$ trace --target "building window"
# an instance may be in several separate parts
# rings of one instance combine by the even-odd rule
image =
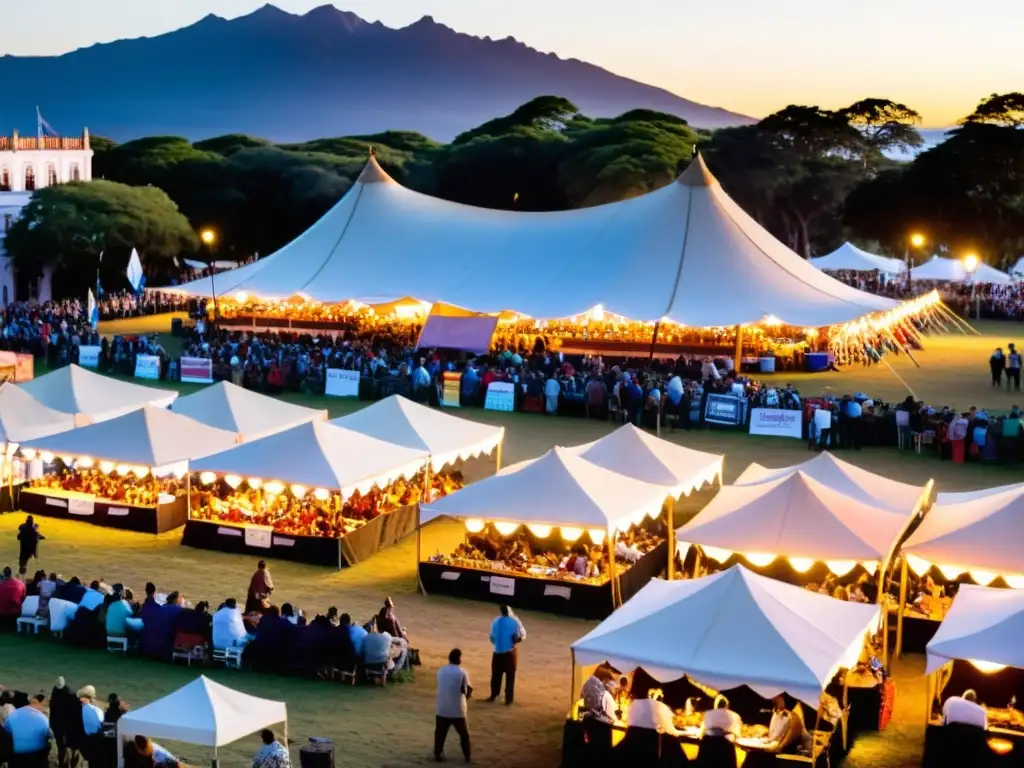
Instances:
[[[80,181],[81,177],[79,165],[77,163],[73,163],[70,167],[70,180],[74,182]]]
[[[56,167],[53,163],[47,165],[47,186],[55,186],[58,182],[58,177]]]
[[[10,176],[10,172],[8,168],[3,168],[0,172],[0,191],[11,191]]]
[[[25,169],[25,183],[24,187],[25,191],[34,191],[36,188],[36,182],[34,168],[29,164]]]

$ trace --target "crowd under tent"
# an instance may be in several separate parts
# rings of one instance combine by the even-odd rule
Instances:
[[[16,385],[50,409],[75,416],[76,422],[79,426],[114,418],[147,405],[165,408],[179,395],[176,391],[149,387],[123,381],[92,372],[77,365],[71,364],[33,380]]]
[[[311,421],[328,421],[328,412],[324,409],[313,409],[289,403],[279,398],[266,396],[227,382],[219,382],[175,401],[171,407],[174,412],[216,428],[236,433],[240,442],[249,441]]]
[[[922,651],[935,632],[949,605],[949,596],[941,593],[960,584],[971,583],[1018,589],[1024,588],[1024,547],[1024,484],[965,494],[942,494],[920,525],[902,546],[903,559],[897,632],[897,651]],[[916,601],[908,593],[911,572],[921,582],[928,576],[935,585],[933,590],[921,592],[920,600]]]
[[[931,497],[934,480],[922,487],[902,483],[868,471],[837,458],[829,452],[822,452],[806,462],[781,468],[768,468],[756,463],[750,464],[733,484],[737,486],[749,486],[777,480],[799,472],[851,499],[898,513],[906,514],[926,508]]]
[[[505,432],[504,428],[460,418],[420,404],[400,395],[392,395],[354,413],[332,420],[331,424],[394,444],[430,453],[431,469],[439,470],[448,465],[491,453],[495,454],[496,470],[501,468],[501,448]]]
[[[1014,700],[1024,696],[1024,645],[1020,642],[1024,628],[1024,592],[965,584],[959,590],[948,613],[927,646],[928,704],[924,766],[945,765],[940,755],[963,754],[964,748],[977,750],[964,765],[999,765],[990,761],[993,755],[1005,756],[1016,752],[1014,765],[1019,762],[1019,751],[1024,748],[1021,717]],[[943,726],[942,707],[948,697],[962,695],[966,689],[974,690],[986,711],[988,726],[987,730],[975,729],[977,737],[964,745],[965,733]]]
[[[68,431],[23,442],[19,451],[30,464],[30,480],[20,491],[19,504],[21,509],[35,514],[80,520],[98,525],[151,533],[161,533],[183,526],[188,516],[187,471],[189,462],[197,457],[235,445],[235,434],[203,424],[163,408],[144,406],[126,414]],[[57,472],[44,472],[47,465]]]
[[[934,293],[904,304],[852,288],[820,271],[775,238],[727,196],[699,155],[676,181],[650,193],[607,205],[544,213],[482,209],[420,194],[395,182],[372,157],[345,196],[308,230],[278,251],[258,261],[218,275],[163,289],[191,296],[219,295],[282,301],[298,296],[308,301],[334,305],[353,300],[372,305],[409,295],[429,304],[444,303],[490,314],[509,310],[541,321],[584,314],[596,309],[640,323],[650,323],[655,343],[661,324],[699,328],[730,327],[736,330],[737,345],[741,347],[744,324],[812,330],[843,325],[845,337],[885,334],[896,325],[912,330],[904,321],[941,304]],[[512,263],[520,276],[545,274],[543,287],[530,278],[495,280]],[[723,275],[743,275],[745,279],[722,279]]]
[[[217,765],[217,750],[244,737],[275,725],[283,725],[283,744],[288,745],[287,708],[285,703],[249,695],[220,684],[203,675],[194,681],[166,696],[142,707],[127,712],[117,721],[118,765],[124,766],[124,743],[139,734],[155,740],[166,740],[211,748],[213,752],[213,764]]]
[[[903,260],[874,254],[864,250],[847,241],[836,250],[826,255],[810,259],[810,264],[819,270],[832,271],[878,272],[890,275],[900,275],[906,271],[906,266]]]
[[[636,551],[631,567],[621,570],[617,564],[619,544],[649,518],[660,521],[666,498],[666,489],[594,465],[568,449],[556,447],[537,459],[515,465],[437,501],[420,507],[421,524],[442,516],[464,520],[467,536],[452,555],[439,553],[419,562],[420,585],[423,591],[444,593],[591,618],[602,618],[663,568],[668,550],[664,535],[644,539],[653,546],[646,552]],[[476,557],[472,536],[495,542],[495,549],[531,554],[515,564],[501,558]],[[570,571],[566,558],[583,557],[585,575]]]
[[[259,554],[336,567],[358,563],[409,534],[416,526],[418,502],[430,479],[424,471],[430,457],[426,451],[394,444],[325,422],[313,421],[208,455],[192,464],[193,471],[199,474],[193,489],[202,500],[192,504],[182,543],[214,550]]]
[[[911,277],[913,281],[925,281],[1009,285],[1016,282],[1011,276],[983,262],[979,262],[973,272],[967,269],[962,260],[941,257],[936,255],[922,265],[912,268]]]
[[[710,709],[717,692],[725,692],[745,724],[756,724],[769,699],[783,694],[818,712],[817,722],[805,717],[806,727],[815,731],[813,754],[802,760],[813,764],[848,718],[845,686],[840,684],[842,713],[833,731],[824,726],[825,690],[836,683],[839,672],[854,668],[864,655],[868,636],[878,629],[880,606],[839,601],[759,575],[738,564],[725,571],[689,581],[651,581],[615,613],[571,646],[573,669],[572,709],[566,729],[577,730],[580,705],[577,698],[583,682],[597,666],[609,666],[619,674],[645,675],[664,693],[665,701],[673,710],[682,709],[683,699],[674,699],[676,685],[698,689],[698,710]],[[698,743],[700,712],[694,722],[682,727],[681,742]],[[746,733],[735,743],[741,752],[758,745]],[[566,745],[578,741],[567,732]],[[612,727],[621,731],[624,721]]]

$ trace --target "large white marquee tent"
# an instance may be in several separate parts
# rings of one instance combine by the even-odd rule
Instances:
[[[920,266],[913,268],[911,276],[914,281],[933,281],[942,282],[991,284],[1008,285],[1016,282],[1010,275],[982,262],[979,263],[973,273],[967,270],[962,260],[941,257],[936,255],[932,259]]]
[[[991,588],[963,583],[959,589],[950,609],[936,633],[927,646],[927,672],[932,673],[950,660],[977,660],[984,663],[1024,668],[1024,645],[1020,640],[1024,632],[1024,591]]]
[[[275,397],[269,397],[226,382],[220,382],[177,400],[172,405],[173,412],[193,419],[207,425],[236,433],[241,441],[248,441],[312,421],[327,421],[328,412],[292,404]]]
[[[700,327],[756,323],[771,317],[796,326],[819,327],[842,323],[897,306],[895,302],[854,289],[822,273],[767,232],[728,197],[699,156],[675,182],[646,195],[603,206],[552,213],[511,212],[470,207],[423,195],[399,185],[371,158],[359,178],[342,199],[304,234],[271,256],[216,276],[216,292],[283,299],[299,295],[330,304],[352,299],[374,304],[408,295],[430,302],[443,302],[488,313],[510,309],[539,318],[566,317],[598,306],[634,320],[655,321],[663,319]],[[214,287],[209,277],[170,290],[190,295],[212,296]]]
[[[41,403],[22,389],[13,384],[8,383],[0,386],[0,442],[18,442],[38,438],[72,429],[76,426],[74,415],[54,410]]]
[[[810,259],[810,263],[819,270],[838,271],[863,271],[868,272],[877,271],[892,275],[899,275],[906,271],[905,263],[899,259],[877,255],[864,250],[847,241],[836,250],[826,255]]]
[[[56,411],[74,415],[79,425],[111,419],[147,405],[166,407],[179,395],[176,391],[149,387],[110,378],[72,364],[35,379],[16,385],[47,407]]]

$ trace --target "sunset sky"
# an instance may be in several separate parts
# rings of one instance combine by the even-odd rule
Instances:
[[[970,112],[983,95],[1024,88],[1024,54],[1003,33],[1010,27],[1024,30],[1024,13],[1017,0],[976,0],[967,4],[944,0],[863,0],[853,3],[801,0],[720,0],[712,4],[679,0],[519,0],[349,0],[335,5],[394,27],[404,26],[427,14],[461,32],[498,38],[512,36],[540,50],[582,59],[629,77],[666,88],[688,99],[759,117],[794,102],[835,109],[867,96],[897,99],[922,112],[925,127],[944,127]],[[156,35],[193,22],[210,12],[229,18],[247,13],[263,4],[261,0],[41,0],[21,2],[6,1],[0,16],[0,54],[49,55],[119,38]],[[304,12],[325,2],[313,0],[279,0],[274,4],[291,12]]]

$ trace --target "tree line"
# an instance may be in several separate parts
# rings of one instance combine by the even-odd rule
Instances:
[[[94,137],[94,180],[39,190],[8,234],[6,244],[18,268],[31,276],[47,265],[58,266],[58,293],[80,294],[93,278],[103,252],[103,269],[112,276],[120,274],[132,246],[141,251],[152,283],[175,273],[174,256],[235,259],[273,252],[309,227],[345,193],[365,164],[371,146],[384,169],[412,189],[457,202],[489,208],[546,211],[603,204],[643,194],[671,182],[699,150],[728,193],[754,218],[802,256],[824,253],[848,239],[901,256],[912,231],[925,233],[931,247],[970,248],[998,267],[1024,253],[1024,93],[988,96],[940,143],[906,162],[892,158],[921,148],[918,113],[906,105],[883,99],[866,99],[839,110],[791,105],[751,125],[706,132],[677,117],[641,108],[613,118],[590,118],[565,98],[543,95],[442,145],[418,133],[396,131],[283,145],[237,133],[194,143],[179,137],[148,137],[120,144]],[[195,232],[206,227],[216,231],[215,253],[205,252]]]

